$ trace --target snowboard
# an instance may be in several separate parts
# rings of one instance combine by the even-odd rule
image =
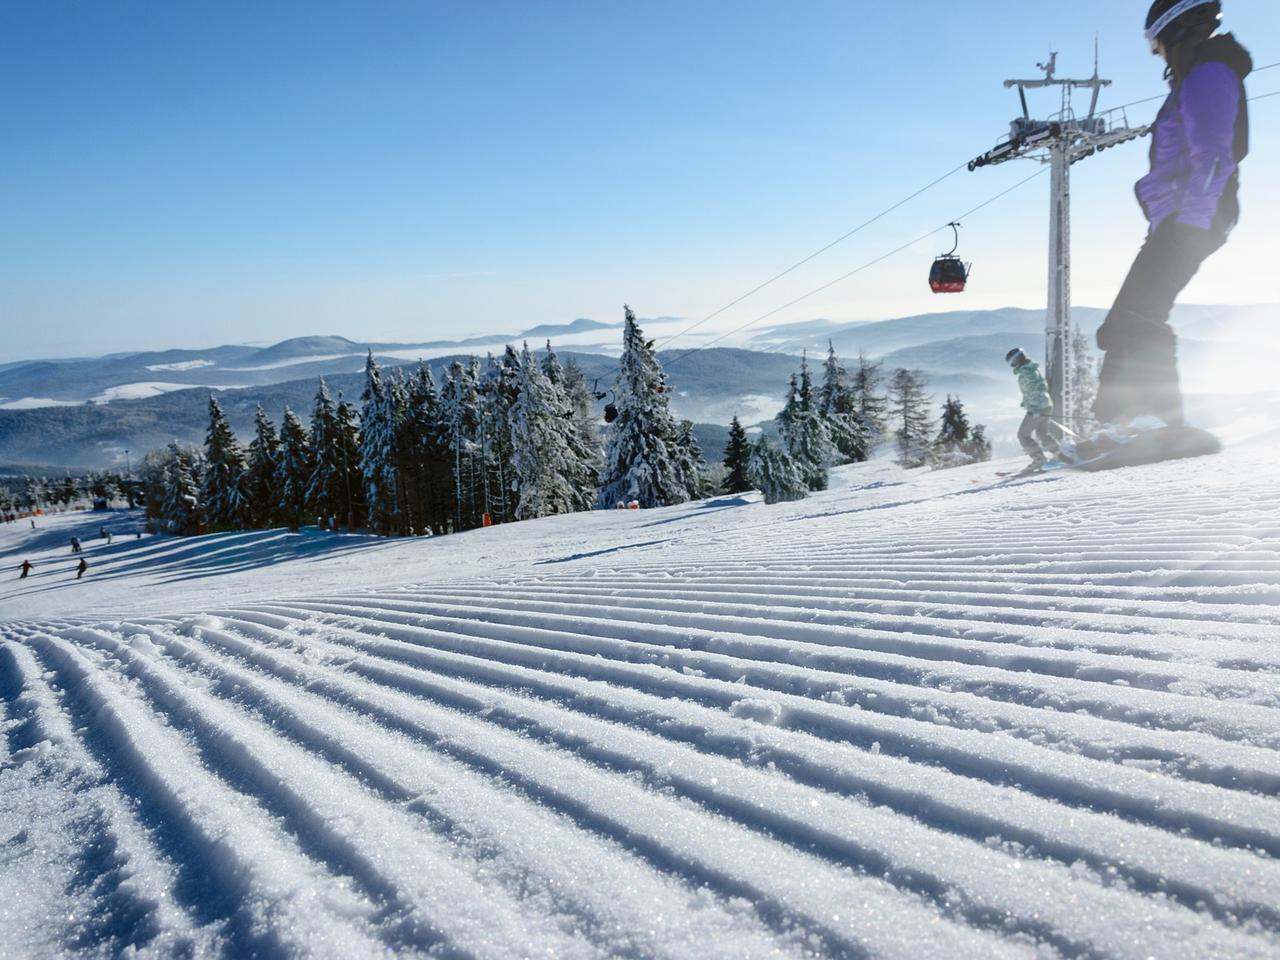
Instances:
[[[1073,462],[1062,462],[1064,467],[1078,471],[1093,472],[1217,454],[1222,450],[1220,439],[1207,431],[1191,426],[1164,426],[1156,429],[1143,431],[1106,450]]]
[[[1216,454],[1221,451],[1221,443],[1216,436],[1202,429],[1186,426],[1175,427],[1161,426],[1121,438],[1113,434],[1082,442],[1075,447],[1076,457],[1071,459],[1052,459],[1034,468],[1030,467],[1017,471],[1003,471],[996,475],[1007,480],[1030,477],[1056,470],[1065,469],[1086,472],[1095,472]]]

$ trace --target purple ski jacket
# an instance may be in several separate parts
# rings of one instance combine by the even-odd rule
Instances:
[[[1153,230],[1171,217],[1181,224],[1226,234],[1238,219],[1238,167],[1248,151],[1248,116],[1243,81],[1253,67],[1248,53],[1229,34],[1203,42],[1197,52],[1197,62],[1180,84],[1176,84],[1159,112],[1154,126],[1150,172],[1136,184],[1136,195]]]

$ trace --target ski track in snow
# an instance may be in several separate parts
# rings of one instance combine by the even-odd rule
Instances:
[[[628,533],[557,540],[495,572],[370,589],[346,573],[316,595],[289,600],[259,593],[193,613],[23,620],[0,623],[0,911],[8,956],[137,956],[780,957],[1278,958],[1280,951],[1280,509],[1275,454],[1230,452],[1215,460],[1016,485],[907,475],[900,485],[850,486],[778,509],[753,506],[709,527],[682,529],[680,508],[626,518]],[[676,531],[655,550],[654,526]]]

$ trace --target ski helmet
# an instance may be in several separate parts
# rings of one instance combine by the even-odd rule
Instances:
[[[1006,353],[1006,362],[1015,368],[1026,362],[1030,359],[1021,348],[1015,348]]]
[[[1155,0],[1148,13],[1145,23],[1145,36],[1155,52],[1158,41],[1170,47],[1175,45],[1193,28],[1207,24],[1216,24],[1221,18],[1221,0]]]

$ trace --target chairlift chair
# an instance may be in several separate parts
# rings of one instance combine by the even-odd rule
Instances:
[[[951,251],[936,258],[930,271],[929,284],[933,293],[961,293],[965,291],[971,265],[963,262],[955,254],[959,243],[958,234],[959,222],[948,223],[955,233],[955,243]]]

